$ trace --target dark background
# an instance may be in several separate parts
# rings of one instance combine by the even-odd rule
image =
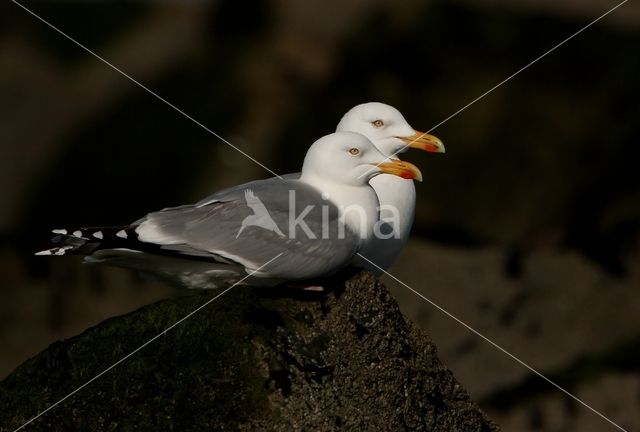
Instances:
[[[418,187],[418,206],[412,240],[391,273],[626,427],[640,429],[640,273],[638,244],[640,221],[640,130],[638,102],[640,91],[640,6],[630,2],[433,131],[447,146],[446,156],[409,153],[404,157],[420,166],[426,179]],[[339,118],[354,104],[379,100],[397,107],[415,129],[428,130],[550,48],[617,4],[600,0],[562,2],[518,0],[446,1],[273,1],[243,2],[229,0],[207,2],[25,1],[33,11],[276,172],[298,171],[306,149],[315,139],[334,130]],[[0,366],[1,377],[57,339],[71,336],[105,319],[173,294],[172,290],[125,271],[84,266],[75,258],[43,259],[31,255],[46,243],[49,228],[127,223],[154,209],[194,201],[217,189],[270,174],[11,2],[0,5]],[[406,314],[431,334],[444,361],[484,409],[508,430],[612,430],[612,426],[531,374],[526,369],[390,279],[388,281]]]

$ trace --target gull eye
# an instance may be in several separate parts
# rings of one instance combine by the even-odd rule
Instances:
[[[360,149],[356,148],[353,148],[349,149],[349,151],[350,154],[355,156],[360,154]]]
[[[373,121],[372,124],[375,128],[380,128],[384,126],[384,122],[381,120],[380,119]]]

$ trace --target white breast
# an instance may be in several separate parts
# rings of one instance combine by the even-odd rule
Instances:
[[[392,224],[395,231],[391,233],[390,226],[379,226],[378,232],[376,232],[365,246],[362,253],[381,268],[386,269],[392,264],[400,253],[409,236],[414,219],[416,194],[413,181],[387,174],[382,174],[373,178],[370,182],[378,197],[381,209],[380,216],[381,221],[387,221]],[[367,268],[377,274],[383,273],[378,268],[367,263]]]

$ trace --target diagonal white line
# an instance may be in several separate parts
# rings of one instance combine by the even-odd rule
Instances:
[[[148,345],[180,324],[205,307],[225,294],[239,284],[284,254],[284,252],[282,252],[265,263],[235,283],[182,318],[122,358],[80,386],[23,424],[13,431],[17,432],[66,400],[118,365],[125,361]]]
[[[190,115],[185,112],[138,81],[105,59],[94,52],[78,41],[73,38],[26,7],[22,4],[15,0],[10,0],[15,4],[49,27],[57,32],[105,64],[131,81],[188,119],[226,144],[254,162],[278,178],[282,179],[282,177],[230,142]]]
[[[627,432],[626,430],[607,417],[599,411],[593,408],[573,394],[538,371],[484,335],[431,300],[379,266],[358,252],[357,254],[362,258],[390,277],[439,310],[499,350],[553,386],[585,407],[623,432]]]
[[[427,133],[432,131],[471,106],[488,95],[501,86],[546,56],[560,47],[586,30],[629,1],[630,0],[624,0],[594,20],[553,47],[530,62],[479,96],[443,120],[438,123],[426,132]]]
[[[388,161],[395,156],[402,152],[412,144],[456,116],[500,87],[536,63],[540,60],[583,32],[629,1],[630,0],[623,0],[615,6],[586,25],[533,60],[510,75],[509,76],[462,107],[413,140],[408,143],[381,162],[376,167],[383,163]],[[370,173],[370,170],[366,173],[361,175],[361,177]]]

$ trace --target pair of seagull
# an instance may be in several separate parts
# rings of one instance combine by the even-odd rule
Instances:
[[[169,208],[154,212],[127,226],[53,230],[55,247],[37,253],[37,255],[64,255],[70,253],[85,255],[85,262],[107,264],[134,269],[151,274],[174,285],[202,289],[217,288],[239,283],[263,286],[291,283],[304,287],[315,287],[309,282],[327,277],[349,266],[364,267],[379,273],[390,266],[406,242],[413,222],[415,207],[415,191],[413,180],[422,181],[422,175],[417,167],[398,158],[397,154],[411,147],[431,152],[445,152],[442,142],[434,136],[414,130],[397,109],[385,104],[373,102],[355,106],[344,115],[334,133],[324,136],[312,144],[305,157],[301,172],[247,183],[220,191],[195,204]]]

